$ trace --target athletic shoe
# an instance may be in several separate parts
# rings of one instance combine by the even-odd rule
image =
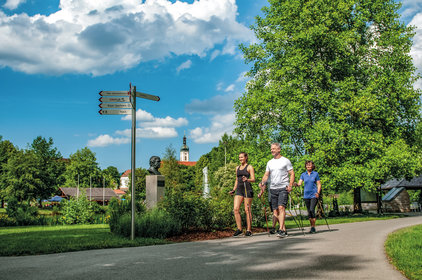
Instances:
[[[284,231],[285,235],[286,238],[288,235],[287,231]]]
[[[242,231],[238,229],[237,229],[233,236],[234,237],[240,237],[240,236],[242,233]]]
[[[277,232],[278,231],[274,228],[273,228],[268,232],[271,234],[276,234]]]
[[[251,231],[246,231],[245,236],[247,237],[251,237],[252,235]]]
[[[286,237],[286,235],[285,231],[280,230],[278,231],[276,236],[280,238],[282,238]]]
[[[309,232],[309,234],[313,234],[316,233],[316,229],[313,227],[312,226]]]

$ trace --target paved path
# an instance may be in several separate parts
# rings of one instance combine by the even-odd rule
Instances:
[[[373,279],[406,279],[389,264],[384,253],[383,244],[388,233],[400,228],[422,223],[422,216],[406,218],[336,225],[331,225],[332,232],[325,226],[319,226],[317,234],[303,236],[299,230],[289,230],[289,237],[282,239],[264,234],[257,234],[249,238],[229,238],[217,240],[144,247],[96,250],[36,256],[14,257],[0,257],[0,279],[28,279],[89,279],[192,279],[196,280],[211,279]]]

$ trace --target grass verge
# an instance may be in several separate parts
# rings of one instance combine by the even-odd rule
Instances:
[[[60,226],[37,226],[15,227],[0,228],[0,256],[14,256],[43,254],[67,252],[95,249],[143,246],[169,243],[168,241],[160,239],[148,238],[137,238],[132,241],[126,238],[114,235],[110,231],[109,226],[104,224],[98,224],[94,225],[82,225]]]
[[[409,279],[414,280],[422,280],[422,225],[419,225],[402,229],[390,234],[385,243],[385,250],[392,264]]]

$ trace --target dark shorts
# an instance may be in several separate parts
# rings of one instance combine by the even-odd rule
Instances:
[[[245,188],[242,184],[242,186],[238,186],[236,189],[235,195],[237,195],[249,198],[253,198],[253,194],[254,194],[252,189],[247,187],[246,189],[247,195],[246,197],[245,194]]]
[[[271,197],[271,207],[273,210],[278,209],[278,206],[282,206],[286,207],[287,206],[288,196],[288,192],[286,188],[281,188],[283,189],[270,189]]]

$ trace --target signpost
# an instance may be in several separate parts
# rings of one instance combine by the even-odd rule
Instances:
[[[98,100],[103,103],[99,104],[99,108],[107,108],[99,110],[100,115],[128,115],[132,114],[132,122],[131,145],[131,190],[131,215],[131,240],[134,240],[135,234],[135,159],[136,137],[136,97],[155,101],[159,101],[160,97],[140,92],[136,92],[136,86],[129,85],[130,91],[100,91],[99,96],[108,96],[106,97],[102,97]]]

